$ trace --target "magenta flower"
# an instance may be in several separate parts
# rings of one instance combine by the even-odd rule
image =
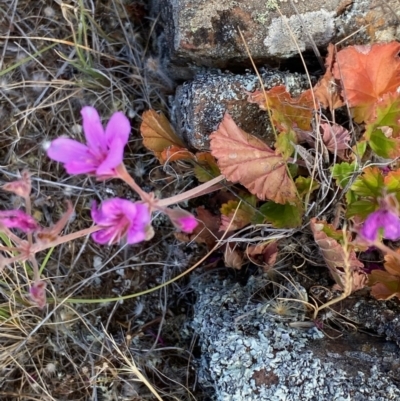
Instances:
[[[95,223],[105,228],[92,234],[92,238],[98,243],[103,244],[113,244],[119,242],[121,238],[126,237],[126,243],[131,244],[141,242],[147,238],[149,226],[151,219],[150,213],[148,207],[142,203],[135,203],[119,198],[115,198],[103,202],[98,209],[95,202],[93,203],[91,214]]]
[[[117,112],[112,115],[104,131],[97,110],[91,106],[86,106],[80,111],[83,118],[83,129],[87,142],[87,146],[70,138],[59,138],[53,141],[47,151],[48,157],[58,162],[63,163],[65,168],[69,174],[93,174],[104,178],[111,177],[116,175],[115,170],[122,162],[123,158],[123,151],[128,139],[131,129],[130,123],[126,116],[121,112]]]
[[[20,210],[8,210],[6,211],[0,211],[0,224],[8,228],[17,228],[21,230],[26,233],[32,232],[38,229],[39,227],[35,219],[31,216]]]
[[[383,238],[391,240],[396,240],[400,239],[400,218],[394,213],[388,210],[384,209],[380,209],[372,213],[371,213],[365,221],[363,226],[360,232],[363,238],[370,241],[375,241],[381,233]]]
[[[184,210],[179,208],[173,209],[166,209],[165,212],[168,216],[175,227],[186,233],[191,233],[197,227],[198,223],[196,219],[193,215],[188,212]]]

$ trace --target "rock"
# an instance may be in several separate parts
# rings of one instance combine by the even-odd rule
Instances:
[[[226,281],[219,281],[214,275],[202,275],[194,279],[193,285],[198,295],[192,325],[199,338],[202,354],[198,362],[199,382],[214,389],[216,401],[346,401],[384,401],[400,399],[399,377],[400,355],[397,345],[380,338],[356,332],[332,339],[327,338],[318,327],[301,328],[305,314],[304,304],[289,299],[305,300],[305,290],[293,280],[286,290],[279,289],[275,299],[256,302],[254,296],[262,292],[270,281],[251,277],[245,286]],[[278,301],[278,297],[288,299]]]
[[[187,143],[189,147],[199,150],[209,150],[209,144],[208,135],[218,128],[225,112],[229,112],[238,126],[245,131],[261,138],[271,146],[275,140],[268,118],[268,113],[259,109],[258,105],[247,102],[248,93],[260,88],[260,84],[256,75],[249,73],[238,75],[227,73],[206,73],[197,75],[194,80],[185,83],[177,88],[172,109],[172,121],[178,133]],[[261,75],[266,90],[278,85],[286,85],[288,91],[294,96],[298,95],[309,86],[306,75],[285,73],[273,70],[262,70]]]
[[[315,47],[325,50],[330,42],[344,44],[367,43],[392,40],[399,37],[399,24],[400,4],[397,0],[327,0],[255,0],[240,1],[233,0],[153,0],[152,12],[159,20],[163,26],[159,47],[163,49],[171,63],[170,74],[176,78],[185,79],[189,77],[193,65],[200,66],[232,69],[236,66],[240,68],[250,67],[248,55],[237,28],[242,31],[251,55],[258,65],[278,63],[301,52],[310,51]],[[277,11],[276,4],[280,7]]]

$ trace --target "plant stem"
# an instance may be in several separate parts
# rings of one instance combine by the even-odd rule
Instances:
[[[165,199],[161,199],[157,201],[157,206],[164,207],[185,201],[193,198],[213,192],[223,187],[223,185],[218,183],[225,180],[225,176],[221,175],[215,178],[192,189],[182,193]]]
[[[148,204],[150,209],[161,209],[174,204],[178,203],[203,195],[213,192],[223,187],[223,185],[219,184],[221,181],[225,180],[225,176],[221,175],[192,189],[177,195],[164,199],[156,199],[150,194],[142,190],[140,187],[130,175],[127,171],[125,166],[122,162],[116,169],[119,178],[129,185],[140,197],[142,201]]]
[[[122,162],[116,169],[116,171],[118,175],[118,177],[131,187],[140,197],[143,201],[149,204],[153,204],[153,199],[151,195],[148,193],[142,190],[141,188],[135,181],[127,171],[125,166]]]

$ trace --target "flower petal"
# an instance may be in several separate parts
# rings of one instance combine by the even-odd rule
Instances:
[[[173,209],[166,209],[166,213],[175,227],[186,233],[190,233],[197,227],[198,223],[195,217],[190,213],[184,210],[179,208]]]
[[[97,111],[94,107],[87,106],[82,108],[81,113],[83,120],[83,129],[86,139],[89,148],[93,151],[96,156],[100,157],[107,152],[107,139],[99,115]]]
[[[145,204],[135,203],[135,210],[136,208],[134,219],[132,214],[131,216],[125,207],[124,209],[127,216],[131,223],[127,232],[127,243],[132,244],[140,242],[146,239],[147,233],[147,228],[151,220],[151,216],[149,212],[148,208]]]
[[[115,112],[111,117],[106,127],[105,131],[105,135],[107,139],[107,142],[110,148],[112,143],[117,139],[122,143],[124,147],[128,141],[129,135],[131,131],[131,126],[129,121],[127,117],[121,112]]]
[[[132,244],[142,241],[146,238],[148,225],[151,219],[150,213],[147,206],[141,203],[134,203],[124,199],[119,198],[115,198],[103,202],[99,208],[93,202],[91,213],[92,217],[96,224],[104,227],[104,228],[92,234],[92,238],[97,242],[101,244],[111,244],[120,241],[121,237],[126,235],[127,243]]]
[[[31,216],[20,210],[8,210],[6,211],[0,211],[0,223],[4,225],[5,227],[10,228],[17,228],[21,230],[26,233],[29,233],[37,230],[39,227],[35,219]]]
[[[383,232],[383,238],[392,240],[396,240],[400,239],[400,220],[398,216],[392,212],[387,210],[377,210],[369,215],[365,221],[363,226],[361,230],[361,235],[366,239],[370,241],[375,241],[378,237],[380,230],[384,231]]]
[[[98,231],[92,234],[92,239],[96,242],[103,245],[106,244],[110,245],[115,242],[115,240],[118,236],[118,232],[115,227],[109,227]]]
[[[105,175],[115,175],[115,168],[121,164],[123,160],[123,153],[125,145],[121,140],[117,138],[110,145],[107,156],[99,166],[96,171],[96,175],[100,176]]]
[[[56,139],[52,141],[50,146],[47,152],[48,157],[58,162],[65,163],[69,162],[72,160],[80,159],[83,160],[91,155],[87,146],[79,142],[69,138],[61,138]]]

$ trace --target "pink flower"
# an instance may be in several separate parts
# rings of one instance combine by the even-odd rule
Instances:
[[[117,112],[112,115],[105,129],[102,126],[99,115],[95,108],[87,106],[80,111],[83,118],[83,129],[87,142],[87,146],[70,138],[59,138],[53,141],[47,151],[47,156],[56,161],[63,163],[65,168],[69,174],[94,174],[103,178],[112,177],[116,175],[115,170],[122,162],[123,158],[123,151],[128,139],[131,129],[130,123],[123,113]]]
[[[396,240],[400,239],[400,218],[394,213],[388,210],[384,209],[380,209],[372,213],[371,213],[365,221],[363,226],[360,232],[363,238],[370,241],[375,241],[381,233],[383,238],[391,240]]]
[[[176,208],[174,209],[166,209],[165,212],[168,216],[175,227],[186,233],[190,233],[197,227],[198,223],[195,217],[191,214],[183,209]]]
[[[30,296],[32,300],[38,307],[42,309],[45,307],[46,303],[46,283],[42,281],[35,281],[29,290]]]
[[[35,219],[31,216],[20,210],[9,210],[5,211],[0,211],[0,224],[8,228],[17,228],[25,232],[25,233],[29,233],[34,231],[38,229],[39,227]]]
[[[94,223],[105,228],[92,234],[92,238],[97,242],[101,244],[113,244],[119,242],[121,238],[126,236],[126,243],[131,244],[140,242],[148,238],[149,226],[151,219],[150,213],[148,207],[142,203],[135,203],[119,198],[115,198],[103,202],[99,208],[93,203],[91,213]]]

